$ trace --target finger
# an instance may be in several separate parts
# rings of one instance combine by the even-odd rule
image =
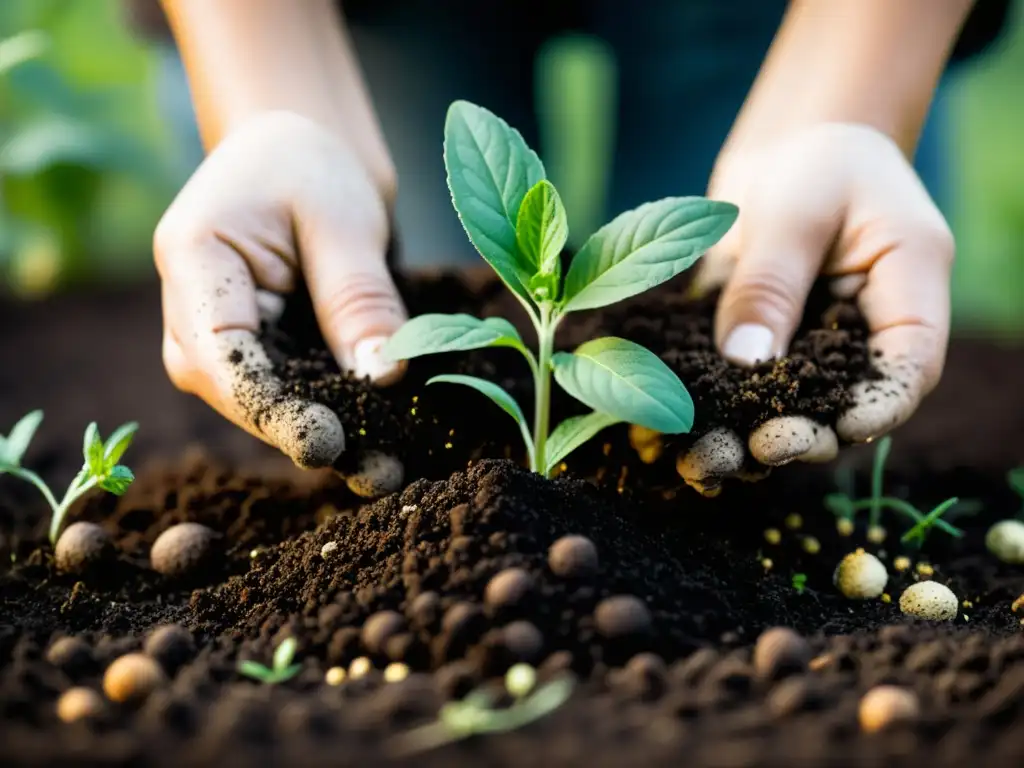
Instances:
[[[689,297],[694,298],[700,298],[724,286],[736,268],[736,257],[723,247],[711,249],[700,261],[697,272],[689,289]]]
[[[677,460],[677,472],[685,482],[704,496],[712,497],[720,494],[722,483],[725,479],[740,474],[743,468],[745,453],[743,442],[734,431],[724,428],[717,428],[700,437],[685,454]]]
[[[803,416],[783,416],[769,420],[752,431],[748,440],[748,446],[752,456],[760,463],[772,467],[781,466],[797,460],[812,462],[830,460],[835,457],[838,447],[834,432],[829,428],[818,424],[811,419]]]
[[[318,321],[326,342],[341,367],[382,386],[396,382],[404,372],[406,363],[394,361],[382,354],[383,344],[407,319],[403,304],[383,258],[385,241],[376,242],[373,236],[351,228],[344,232],[328,217],[308,217],[313,223],[302,223],[298,232],[303,258],[303,266]]]
[[[393,456],[377,451],[367,451],[360,459],[357,471],[345,477],[348,488],[357,495],[366,498],[377,498],[398,491],[401,487],[404,477],[404,468],[400,460]]]

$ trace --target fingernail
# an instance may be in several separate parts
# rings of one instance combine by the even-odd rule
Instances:
[[[773,332],[767,327],[759,324],[747,323],[736,326],[726,340],[723,346],[723,356],[731,362],[741,365],[751,365],[768,360],[773,357],[772,350],[774,339]]]
[[[387,341],[387,337],[380,336],[367,338],[360,341],[353,347],[353,366],[355,374],[360,378],[368,377],[375,383],[383,385],[392,383],[399,378],[404,368],[404,363],[392,361],[383,354],[383,346]]]

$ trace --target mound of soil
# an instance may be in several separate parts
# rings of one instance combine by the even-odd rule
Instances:
[[[731,486],[717,499],[703,499],[682,485],[673,463],[686,438],[647,464],[617,427],[574,458],[568,474],[549,482],[521,469],[516,435],[488,405],[452,388],[422,386],[437,371],[473,373],[500,382],[527,407],[531,390],[520,360],[502,350],[418,360],[402,385],[377,391],[336,371],[297,301],[267,334],[280,370],[298,391],[335,406],[358,449],[386,448],[404,455],[410,483],[402,492],[370,504],[357,499],[332,472],[302,472],[168,385],[160,365],[158,292],[149,286],[128,293],[64,298],[45,306],[0,306],[0,324],[17,330],[0,339],[0,387],[0,425],[42,404],[48,416],[26,461],[57,486],[77,471],[80,430],[98,416],[104,433],[130,417],[142,421],[141,437],[126,458],[139,477],[125,496],[91,495],[71,515],[102,524],[116,540],[117,561],[81,580],[56,573],[45,537],[45,508],[33,488],[0,478],[0,735],[6,765],[65,765],[676,765],[711,766],[1010,765],[1024,757],[1016,731],[1024,714],[1024,636],[1010,603],[1024,590],[1023,571],[994,561],[983,549],[986,526],[1020,509],[1003,479],[1007,468],[1024,459],[1024,413],[1013,380],[1024,380],[1023,352],[964,341],[953,344],[946,380],[914,420],[898,432],[885,490],[926,507],[952,494],[980,501],[982,512],[953,521],[966,530],[963,540],[932,533],[923,551],[903,550],[896,540],[906,524],[891,518],[886,543],[868,545],[863,527],[843,537],[820,500],[835,489],[832,467],[788,467],[760,483]],[[806,413],[828,423],[844,405],[848,384],[871,373],[860,318],[818,289],[789,359],[749,374],[726,364],[711,351],[711,299],[685,304],[669,290],[567,323],[558,344],[566,349],[599,333],[625,336],[648,346],[678,372],[695,396],[699,432],[724,423],[744,431],[776,413]],[[541,682],[569,673],[576,682],[571,699],[554,713],[521,728],[403,757],[396,751],[406,730],[436,718],[443,702],[488,685],[520,659],[538,666]],[[103,671],[116,657],[144,648],[161,660],[169,680],[140,704],[112,704],[91,722],[61,723],[55,700],[73,684],[101,691]],[[441,276],[402,284],[411,309],[518,317],[500,289]],[[216,561],[182,581],[161,577],[149,568],[148,548],[168,526],[199,521],[218,534]],[[835,562],[860,545],[878,552],[889,566],[888,601],[849,602],[830,583]],[[886,682],[910,688],[920,700],[920,716],[880,734],[865,736],[858,725],[857,703],[868,688]],[[901,590],[929,571],[963,600],[957,620],[938,625],[908,620],[895,605]],[[780,624],[805,634],[814,663],[778,679],[760,673],[751,650],[762,631]],[[287,683],[263,687],[235,672],[239,659],[268,660],[284,637],[296,638],[301,672]],[[88,340],[116,336],[134,377],[91,360]],[[146,639],[167,622],[180,625],[194,638],[169,660]],[[870,447],[843,456],[864,496]],[[85,641],[73,659],[53,657],[53,643],[68,634]],[[575,537],[575,559],[551,550],[565,536]],[[961,416],[982,386],[987,395],[970,421]],[[344,685],[324,682],[331,667],[351,669]],[[411,671],[401,682],[382,670],[397,661]],[[911,568],[894,567],[898,553],[911,556]],[[66,365],[79,365],[69,388]]]

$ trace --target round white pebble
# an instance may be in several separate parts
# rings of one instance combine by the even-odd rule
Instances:
[[[322,546],[320,553],[322,559],[327,560],[335,553],[338,548],[338,545],[336,541],[329,541]]]
[[[888,580],[887,570],[882,562],[875,556],[859,548],[854,552],[847,555],[842,559],[835,570],[833,580],[835,585],[846,598],[860,600],[876,598],[883,593]]]
[[[937,582],[928,580],[919,582],[908,587],[901,596],[899,603],[901,611],[905,614],[923,619],[937,621],[951,620],[956,617],[958,610],[958,600],[955,594],[946,586]]]
[[[1024,564],[1024,522],[1014,519],[1007,519],[994,524],[989,530],[986,536],[986,545],[990,552],[1003,562],[1016,565]]]

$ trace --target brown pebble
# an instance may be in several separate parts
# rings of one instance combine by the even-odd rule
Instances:
[[[533,623],[523,620],[512,622],[503,628],[502,637],[505,647],[516,660],[522,662],[532,662],[538,658],[543,651],[544,643],[543,635]]]
[[[451,606],[445,613],[442,622],[442,630],[451,635],[464,633],[480,626],[483,622],[483,615],[479,606],[467,601],[460,601]]]
[[[788,717],[803,711],[820,708],[824,702],[824,698],[816,684],[810,682],[815,678],[799,677],[792,677],[782,681],[773,687],[766,700],[766,706],[773,715],[780,718]]]
[[[45,658],[51,664],[69,674],[76,674],[84,672],[94,664],[94,658],[92,650],[88,643],[77,637],[70,636],[59,639],[48,648]]]
[[[404,617],[396,611],[384,610],[376,613],[369,617],[362,627],[361,638],[363,644],[370,653],[377,654],[383,653],[388,640],[393,636],[403,631],[406,623]]]
[[[102,697],[94,690],[84,687],[76,687],[66,690],[57,701],[56,709],[58,717],[66,723],[98,718],[104,713],[106,705]]]
[[[436,592],[428,591],[420,594],[414,599],[408,609],[411,621],[417,628],[431,629],[440,616],[440,598]]]
[[[166,681],[166,677],[158,662],[143,653],[132,653],[117,658],[106,670],[103,680],[103,689],[109,699],[120,703],[141,701]]]
[[[637,597],[629,595],[621,595],[607,598],[599,603],[595,610],[595,620],[598,631],[607,638],[620,638],[647,633],[651,630],[652,619],[649,611],[645,603]]]
[[[878,732],[898,722],[913,720],[919,715],[920,709],[917,696],[912,691],[892,685],[880,685],[866,692],[860,701],[858,715],[862,730],[868,733]]]
[[[182,626],[175,624],[160,626],[152,632],[146,639],[143,650],[148,655],[160,663],[168,672],[172,672],[191,659],[195,652],[195,644],[191,633]]]
[[[636,696],[644,700],[653,700],[661,696],[665,692],[668,673],[667,665],[658,654],[644,652],[633,656],[626,665],[623,671],[623,680],[629,690]]]
[[[581,535],[568,535],[560,538],[550,547],[548,555],[548,563],[551,570],[555,575],[564,578],[584,578],[593,576],[597,573],[599,564],[597,548],[591,540]]]
[[[55,558],[57,569],[63,573],[81,575],[106,560],[113,553],[113,543],[109,534],[97,524],[86,522],[76,522],[65,529],[58,539],[55,549]]]
[[[210,528],[194,522],[188,522],[175,525],[162,532],[151,547],[150,558],[153,569],[167,577],[182,577],[205,565],[211,556],[215,534]]]
[[[509,568],[500,572],[490,579],[485,589],[485,602],[490,606],[496,608],[506,608],[518,605],[530,591],[532,584],[532,580],[529,574],[521,568]]]
[[[800,634],[786,627],[774,627],[762,633],[758,639],[753,652],[753,664],[757,677],[764,681],[774,681],[791,674],[802,672],[807,668],[812,656],[809,644]]]

